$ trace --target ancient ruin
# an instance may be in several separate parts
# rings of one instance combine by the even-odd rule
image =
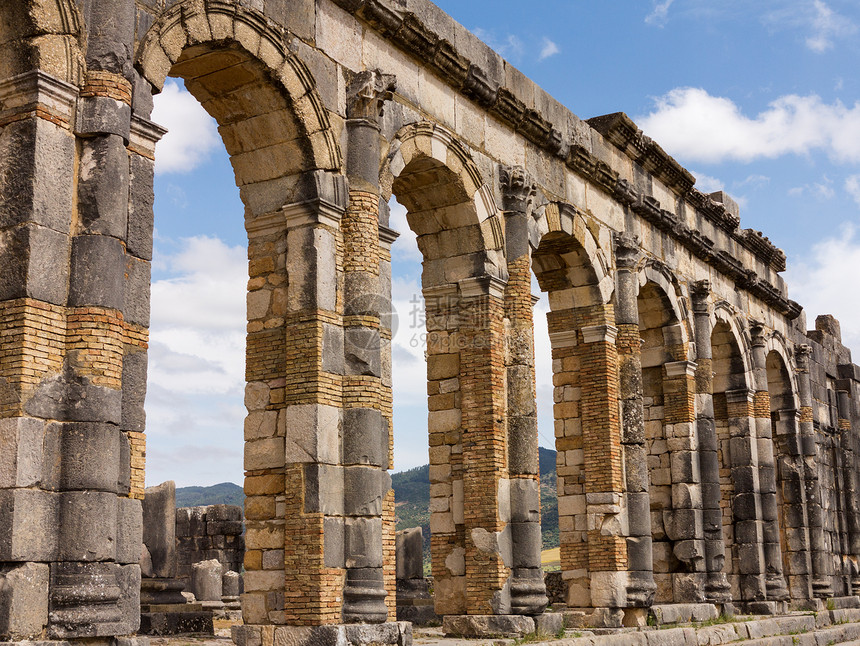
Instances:
[[[653,604],[703,603],[767,614],[860,592],[860,530],[856,489],[860,370],[841,343],[838,322],[821,316],[811,330],[780,276],[786,256],[757,231],[741,228],[738,208],[726,194],[701,194],[693,177],[622,113],[582,121],[426,0],[21,0],[0,7],[0,638],[134,644],[139,627],[147,356],[155,144],[165,131],[150,120],[153,99],[168,75],[179,77],[219,124],[244,204],[249,250],[245,479],[244,625],[233,633],[239,646],[309,639],[408,644],[410,624],[395,622],[394,503],[388,471],[391,465],[390,249],[396,238],[385,206],[393,194],[406,208],[424,258],[423,285],[426,305],[435,612],[452,625],[527,627],[547,603],[541,571],[531,274],[550,301],[562,567],[567,603],[603,625],[640,624]]]

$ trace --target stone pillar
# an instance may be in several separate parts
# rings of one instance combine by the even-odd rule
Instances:
[[[704,541],[706,580],[704,597],[709,601],[720,604],[731,601],[730,587],[725,574],[725,545],[722,529],[721,495],[719,477],[718,445],[714,419],[713,392],[713,369],[709,297],[711,292],[709,282],[705,280],[693,284],[690,290],[695,324],[694,329],[697,355],[695,379],[696,385],[696,433],[697,437],[702,501],[702,521]]]
[[[534,333],[531,288],[531,268],[528,229],[529,210],[537,188],[521,167],[500,169],[500,177],[505,213],[505,242],[509,277],[505,292],[505,334],[507,341],[506,371],[507,377],[508,473],[510,477],[510,529],[512,549],[511,611],[515,614],[535,615],[542,613],[548,603],[541,565],[540,491],[534,361]]]
[[[622,233],[616,240],[616,265],[617,271],[616,316],[619,383],[618,388],[621,410],[621,435],[625,467],[626,507],[628,530],[627,544],[629,576],[627,587],[627,602],[629,607],[648,607],[652,604],[656,589],[653,573],[653,563],[648,461],[645,439],[641,358],[641,342],[637,299],[638,281],[636,266],[640,256],[638,239]]]
[[[809,371],[812,348],[804,343],[795,348],[800,405],[800,432],[804,469],[804,479],[807,508],[807,524],[810,540],[812,572],[812,589],[814,597],[824,599],[831,597],[833,593],[831,578],[832,572],[830,557],[826,547],[822,505],[822,496],[818,475],[818,453],[816,436],[813,423],[812,394]]]
[[[385,101],[391,99],[395,84],[393,77],[369,71],[356,74],[348,89],[347,122],[347,175],[349,183],[349,204],[341,225],[344,248],[344,351],[342,458],[344,469],[344,545],[347,570],[343,596],[343,622],[382,623],[389,617],[383,571],[383,503],[390,495],[390,478],[387,473],[390,463],[390,386],[383,388],[381,314],[386,300],[381,296],[380,273],[380,197],[379,188],[380,132],[379,121]]]
[[[697,364],[691,361],[678,361],[664,363],[664,429],[670,456],[670,465],[672,484],[672,510],[663,516],[667,534],[673,542],[673,554],[684,565],[685,571],[673,574],[673,595],[676,602],[701,602],[705,600],[705,590],[707,581],[705,552],[701,476],[695,402],[696,389],[695,384]],[[664,329],[664,336],[669,335],[668,331]]]
[[[790,598],[783,573],[776,480],[776,471],[767,376],[767,355],[765,345],[764,331],[761,325],[754,324],[751,329],[752,341],[752,365],[756,390],[754,394],[753,411],[755,417],[761,509],[763,547],[766,572],[766,596],[769,601],[784,601]]]
[[[846,509],[845,517],[846,523],[848,548],[846,552],[850,559],[857,559],[860,554],[860,506],[857,499],[857,491],[856,474],[854,468],[855,460],[853,447],[852,428],[852,407],[850,393],[851,384],[849,380],[837,394],[839,442]],[[856,567],[851,573],[850,590],[852,594],[859,594],[858,583],[858,573]]]
[[[727,413],[730,432],[729,445],[732,481],[734,490],[732,501],[732,510],[734,525],[734,541],[740,578],[741,600],[748,602],[765,601],[766,595],[761,503],[759,492],[758,455],[753,412],[753,391],[747,388],[726,390]]]

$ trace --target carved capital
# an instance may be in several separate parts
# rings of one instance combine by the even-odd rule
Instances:
[[[753,320],[755,321],[751,321],[750,328],[751,339],[753,347],[763,347],[765,344],[765,328],[762,322]]]
[[[640,241],[638,236],[625,232],[616,235],[615,242],[616,267],[621,270],[630,270],[634,269],[641,256],[640,247]]]
[[[500,183],[503,200],[504,210],[525,213],[533,203],[537,192],[536,185],[525,169],[520,166],[500,166]]]
[[[691,283],[690,290],[690,294],[693,306],[693,312],[705,315],[708,311],[708,301],[711,291],[711,285],[709,280],[705,279]]]
[[[812,347],[807,344],[801,344],[794,347],[794,353],[797,364],[798,371],[808,371],[809,367],[809,359],[812,353]]]
[[[385,102],[391,100],[396,87],[396,76],[389,74],[384,74],[378,70],[364,71],[355,74],[347,89],[347,119],[362,119],[377,124],[382,115]]]

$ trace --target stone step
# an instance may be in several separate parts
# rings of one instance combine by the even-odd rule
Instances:
[[[695,622],[701,622],[715,619],[720,616],[717,608],[714,604],[704,603],[699,604],[664,604],[651,606],[650,614],[656,625],[675,624],[679,624]]]

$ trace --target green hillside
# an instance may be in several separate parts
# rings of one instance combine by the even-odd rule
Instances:
[[[244,494],[242,486],[227,482],[207,487],[200,487],[196,486],[176,488],[176,507],[202,506],[207,505],[222,504],[244,506]]]

